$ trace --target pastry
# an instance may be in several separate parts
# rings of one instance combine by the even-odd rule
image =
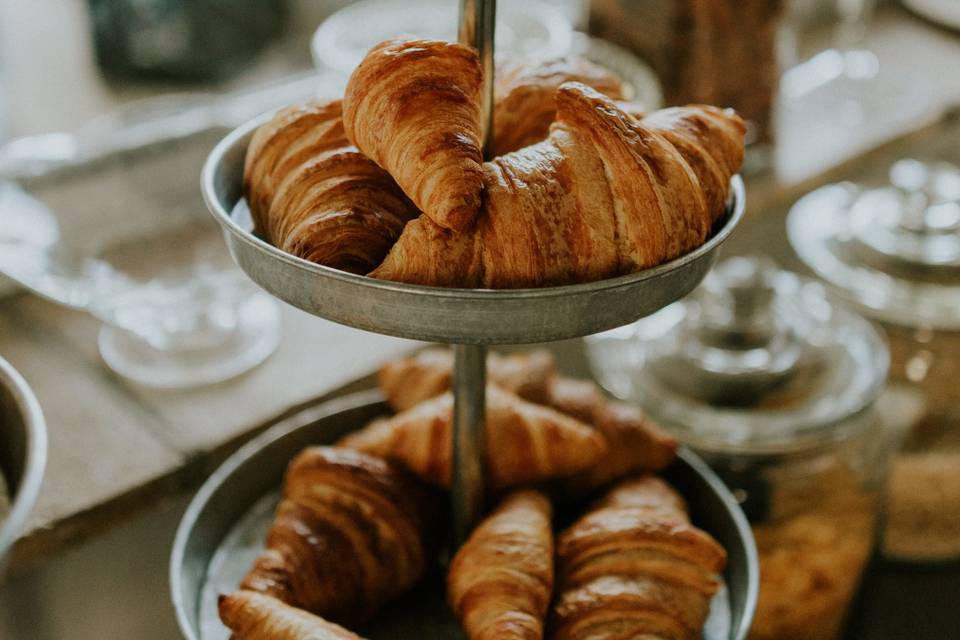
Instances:
[[[484,463],[487,486],[497,490],[568,476],[590,467],[599,461],[607,449],[604,439],[591,427],[551,409],[530,403],[491,384],[486,391],[486,447]],[[451,477],[453,395],[448,392],[389,418],[378,420],[341,440],[339,445],[397,461],[431,484],[442,487],[450,487]]]
[[[339,623],[366,619],[382,604],[408,590],[420,579],[430,562],[435,533],[437,496],[413,477],[381,459],[360,452],[329,447],[311,447],[299,454],[287,468],[283,496],[267,536],[266,547],[242,582],[240,588],[269,594],[286,603]]]
[[[593,426],[604,436],[608,444],[608,452],[599,463],[561,483],[566,494],[582,495],[631,473],[659,471],[669,466],[676,457],[677,442],[674,438],[644,416],[643,412],[633,406],[608,399],[593,382],[573,379],[558,376],[552,379],[548,391],[547,405]]]
[[[676,440],[645,417],[639,409],[607,398],[593,382],[556,376],[554,362],[550,352],[538,350],[529,352],[504,355],[489,353],[487,366],[488,378],[494,384],[519,396],[525,400],[550,407],[595,428],[606,440],[609,449],[599,462],[561,483],[565,493],[581,495],[630,473],[660,471],[674,461],[677,445]],[[453,364],[453,352],[444,348],[430,348],[413,355],[388,362],[379,370],[378,379],[381,389],[394,409],[401,411],[450,390]]]
[[[461,231],[471,225],[479,209],[482,188],[481,107],[482,71],[477,51],[464,45],[442,41],[397,39],[384,42],[371,49],[349,80],[344,98],[343,121],[347,137],[367,156],[390,173],[408,196],[431,221],[442,228]]]
[[[553,584],[553,534],[551,528],[552,506],[543,495],[535,491],[525,490],[509,495],[491,515],[481,522],[453,559],[448,576],[448,595],[452,608],[463,626],[470,640],[538,640],[543,638],[544,619],[549,605]]]
[[[617,101],[623,97],[623,84],[619,77],[611,71],[576,56],[568,56],[559,58],[543,60],[525,60],[507,59],[497,64],[494,94],[494,131],[492,156],[496,157],[545,140],[556,115],[555,94],[560,85],[569,81],[581,82]]]
[[[693,640],[701,638],[711,599],[720,586],[717,575],[725,567],[726,553],[712,537],[690,524],[683,499],[665,482],[651,475],[626,481],[617,487],[557,538],[557,596],[551,616],[552,637],[557,640],[640,638],[661,638],[673,640]]]
[[[446,348],[427,348],[411,356],[390,361],[383,365],[378,373],[378,383],[392,408],[397,411],[403,411],[443,393],[451,388],[454,362],[453,352]],[[487,357],[487,376],[490,381],[503,389],[514,393],[527,401],[544,404],[547,397],[549,384],[554,372],[554,361],[551,354],[543,349],[528,352],[505,355],[490,352]]]
[[[219,615],[224,624],[233,632],[232,640],[361,640],[360,636],[310,613],[283,603],[275,598],[267,595],[250,591],[240,591],[232,594],[220,596],[218,602]]]
[[[423,216],[407,224],[401,236],[372,277],[415,284],[476,288],[540,287],[591,281],[653,267],[703,244],[715,220],[722,214],[729,181],[742,164],[744,124],[734,113],[706,106],[682,107],[636,120],[606,97],[580,83],[564,83],[557,92],[557,118],[548,140],[486,162],[483,168],[485,199],[473,230],[453,234]]]
[[[341,101],[326,103],[310,103],[281,110],[254,134],[247,153],[244,172],[244,189],[257,234],[282,250],[315,263],[363,275],[379,265],[400,234],[405,223],[420,214],[388,174],[347,141],[341,119]]]

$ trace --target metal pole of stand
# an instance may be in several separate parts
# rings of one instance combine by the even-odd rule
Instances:
[[[452,471],[452,507],[454,542],[456,550],[466,540],[482,512],[484,492],[483,464],[485,449],[486,346],[478,345],[454,345],[455,360],[453,382],[454,401]],[[461,0],[458,37],[460,42],[478,49],[484,75],[481,109],[481,122],[483,126],[483,159],[488,159],[493,127],[494,40],[496,5],[495,0]]]
[[[494,44],[496,13],[496,0],[461,0],[458,36],[459,42],[477,49],[483,70],[483,86],[481,106],[481,122],[483,126],[483,151],[485,160],[491,159],[489,153],[493,130]]]
[[[483,463],[486,443],[485,436],[486,347],[475,345],[454,345],[455,358],[453,384],[454,399],[452,489],[452,507],[454,542],[457,548],[465,541],[482,512],[484,493]]]

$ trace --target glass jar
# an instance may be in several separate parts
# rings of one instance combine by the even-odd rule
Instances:
[[[875,188],[842,183],[813,191],[795,204],[788,218],[788,236],[801,259],[839,295],[885,327],[891,354],[891,381],[902,397],[898,409],[905,417],[905,437],[900,454],[894,460],[888,498],[883,543],[885,556],[910,562],[960,559],[960,327],[960,169],[947,163],[900,160],[890,168],[889,183]]]
[[[831,303],[820,284],[788,272],[761,258],[735,257],[720,264],[691,296],[627,327],[588,338],[588,355],[597,378],[611,393],[641,405],[650,416],[705,458],[729,485],[752,523],[759,551],[761,579],[759,603],[750,638],[784,640],[838,637],[848,608],[872,550],[889,449],[889,435],[879,416],[889,357],[881,337],[868,321]]]
[[[777,40],[784,0],[723,0],[716,2],[702,2],[690,0],[592,0],[590,4],[589,32],[633,51],[651,65],[662,83],[667,105],[703,103],[735,108],[748,122],[748,166],[755,158],[758,168],[769,160],[769,145],[773,138],[772,114],[779,78]]]

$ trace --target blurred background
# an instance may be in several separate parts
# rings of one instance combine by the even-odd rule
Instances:
[[[191,494],[217,463],[251,435],[285,414],[354,383],[385,358],[415,346],[404,341],[350,331],[281,307],[247,281],[232,264],[199,196],[199,176],[205,155],[226,132],[258,114],[307,98],[337,96],[369,46],[396,33],[455,38],[456,0],[2,0],[0,19],[0,353],[21,371],[40,397],[50,432],[50,457],[41,497],[12,554],[9,576],[0,587],[0,639],[178,638],[165,576],[175,528]],[[799,629],[759,637],[947,638],[960,627],[960,391],[960,110],[960,1],[948,0],[502,0],[498,9],[497,55],[552,57],[577,54],[615,70],[647,109],[696,101],[734,107],[748,120],[747,218],[731,245],[730,254],[767,254],[747,268],[749,285],[773,297],[775,286],[758,273],[797,270],[829,291],[830,300],[881,326],[890,371],[881,412],[890,419],[866,440],[883,442],[882,452],[855,459],[881,497],[870,509],[864,540],[851,557],[824,555],[820,578],[829,582],[839,569],[849,577],[842,589],[781,585],[784,594],[810,605],[807,621],[836,617],[834,631]],[[643,403],[623,363],[595,355],[611,345],[602,339],[553,346],[569,373],[597,376],[612,393]],[[804,534],[765,532],[771,544],[808,548]],[[745,284],[732,266],[710,293]],[[735,468],[727,482],[754,482]],[[303,358],[303,343],[317,349],[318,358]],[[885,529],[881,554],[873,528]]]

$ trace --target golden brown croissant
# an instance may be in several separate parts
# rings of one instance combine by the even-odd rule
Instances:
[[[730,179],[742,162],[745,125],[734,113],[706,106],[682,107],[638,121],[602,95],[580,83],[566,83],[556,92],[558,119],[546,141],[500,157],[483,165],[485,200],[473,231],[452,234],[423,216],[409,223],[382,264],[369,275],[381,279],[440,286],[502,288],[537,287],[590,281],[644,269],[674,258],[704,243],[714,220],[721,214]]]
[[[537,491],[527,490],[509,495],[491,515],[482,521],[453,559],[448,576],[448,595],[452,608],[463,626],[470,640],[540,640],[543,636],[544,619],[549,605],[553,584],[553,534],[551,528],[552,507],[549,501]]]
[[[361,274],[367,273],[381,262],[400,234],[406,222],[420,214],[390,176],[347,141],[342,124],[340,100],[325,104],[309,103],[282,110],[256,131],[249,146],[245,162],[244,187],[256,230],[262,237],[284,251],[322,265]]]
[[[560,411],[595,427],[605,438],[608,444],[608,452],[599,463],[562,483],[566,494],[584,494],[630,473],[659,471],[670,465],[675,458],[677,445],[676,440],[643,415],[639,408],[607,399],[594,382],[558,377],[551,379],[547,404]]]
[[[672,640],[700,639],[712,596],[719,588],[718,574],[726,564],[726,552],[710,535],[690,524],[682,498],[662,480],[648,476],[627,481],[619,486],[559,536],[557,544],[558,595],[552,611],[551,626],[555,640],[603,639],[614,640],[641,638]]]
[[[335,624],[326,621],[301,609],[290,606],[268,595],[250,591],[239,591],[228,595],[221,595],[218,601],[219,615],[224,624],[233,631],[232,640],[362,640],[359,636]]]
[[[383,365],[378,373],[378,383],[392,408],[397,411],[404,411],[424,401],[440,395],[451,388],[454,358],[451,350],[444,348],[427,348],[411,356],[390,361]],[[528,352],[505,355],[489,352],[487,359],[487,374],[490,381],[505,390],[513,393],[528,401],[545,404],[550,380],[554,372],[554,361],[551,354],[543,349]]]
[[[412,476],[381,459],[356,451],[326,447],[309,447],[288,465],[283,496],[267,536],[266,547],[242,582],[240,588],[269,594],[284,602],[338,622],[362,619],[372,614],[380,605],[407,590],[419,580],[429,564],[435,525],[437,496]]]
[[[547,136],[556,114],[555,92],[563,82],[574,81],[580,82],[616,100],[623,98],[623,84],[619,77],[611,71],[576,56],[567,57],[543,60],[524,60],[508,59],[498,63],[496,70],[495,88],[493,156],[499,156],[544,140]]]
[[[496,490],[572,475],[597,463],[607,448],[602,437],[590,427],[551,409],[530,403],[491,384],[487,387],[485,473],[488,486]],[[429,483],[449,488],[451,479],[452,425],[453,398],[449,392],[387,419],[381,419],[341,439],[340,445],[398,461]]]
[[[480,115],[482,71],[478,55],[474,49],[460,44],[430,40],[389,40],[373,47],[348,81],[344,99],[343,120],[347,137],[365,154],[390,173],[408,196],[434,223],[446,229],[463,230],[473,222],[480,204],[482,184],[481,164],[482,160]]]
[[[670,465],[674,459],[677,445],[676,440],[648,419],[635,407],[609,400],[593,382],[556,376],[553,356],[544,349],[504,356],[494,353],[488,355],[488,377],[492,383],[519,396],[525,400],[550,407],[593,427],[603,435],[608,444],[608,450],[599,463],[564,481],[562,485],[566,493],[583,494],[630,473],[658,471]],[[429,348],[412,356],[387,362],[379,371],[378,381],[391,406],[398,411],[406,410],[425,400],[435,397],[450,389],[453,363],[452,351],[442,348]]]

